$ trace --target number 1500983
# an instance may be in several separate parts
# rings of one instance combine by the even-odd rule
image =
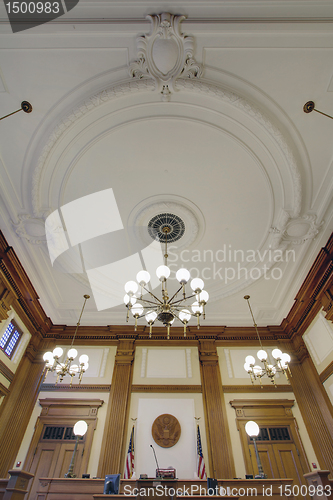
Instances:
[[[282,485],[278,487],[280,496],[295,497],[306,496],[308,495],[313,496],[316,494],[317,496],[330,497],[332,489],[330,485],[323,486],[321,485],[310,485],[308,486],[304,485],[300,486],[295,484],[296,485]]]
[[[12,1],[14,2],[9,2],[5,4],[7,9],[7,14],[49,14],[51,13],[56,14],[60,12],[60,1],[48,2],[43,2],[39,1],[35,2],[29,1],[31,2],[26,2]]]

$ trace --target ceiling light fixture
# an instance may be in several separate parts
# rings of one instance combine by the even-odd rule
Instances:
[[[78,374],[80,384],[84,373],[88,369],[89,365],[88,363],[89,359],[88,355],[84,354],[79,357],[79,365],[75,364],[72,364],[73,360],[77,357],[78,353],[76,349],[73,346],[75,338],[80,322],[86,302],[91,297],[88,295],[84,295],[84,302],[70,348],[67,353],[67,357],[64,363],[59,362],[60,357],[63,355],[63,350],[61,347],[57,347],[51,352],[49,351],[44,354],[43,359],[46,363],[45,367],[46,369],[45,378],[48,372],[57,372],[57,377],[55,385],[57,385],[58,381],[62,382],[64,377],[68,375],[71,377],[70,386],[72,386],[73,377]]]
[[[268,354],[263,348],[255,320],[249,300],[251,296],[247,295],[243,297],[247,302],[253,319],[254,325],[259,341],[261,349],[257,353],[258,359],[263,363],[264,367],[255,364],[256,361],[253,355],[246,356],[245,361],[244,368],[250,376],[252,384],[258,377],[262,387],[262,377],[268,376],[273,384],[276,385],[275,378],[276,373],[280,372],[284,373],[289,382],[287,371],[291,359],[288,353],[284,353],[279,349],[275,349],[272,351],[272,355],[277,362],[274,366],[267,362]]]
[[[309,101],[303,106],[303,110],[305,113],[309,113],[313,111],[314,111],[325,116],[330,118],[333,119],[333,117],[323,112],[316,109],[315,107],[315,103],[313,101]]]
[[[199,278],[191,279],[190,286],[192,290],[191,294],[187,296],[185,290],[185,286],[191,278],[190,273],[187,269],[181,268],[175,274],[180,286],[170,299],[167,287],[167,281],[170,275],[170,269],[167,265],[167,246],[168,236],[172,232],[172,227],[167,223],[160,229],[161,237],[157,238],[165,243],[164,265],[160,266],[156,269],[156,274],[161,283],[162,291],[162,297],[161,299],[148,290],[147,286],[150,280],[150,275],[147,271],[143,270],[138,273],[136,277],[137,282],[131,280],[125,284],[125,288],[126,294],[124,298],[124,302],[127,309],[127,316],[126,320],[128,321],[130,310],[135,319],[135,331],[137,328],[137,321],[144,316],[150,328],[149,333],[149,339],[152,335],[152,327],[156,319],[162,323],[167,327],[167,338],[170,339],[170,327],[177,318],[184,326],[184,337],[186,337],[186,327],[192,315],[197,318],[197,327],[200,328],[200,315],[205,319],[205,306],[209,298],[209,294],[204,290],[204,284],[203,280]],[[150,300],[143,298],[144,291],[150,295]],[[187,301],[194,298],[195,300],[190,306]],[[183,294],[180,299],[178,294]]]
[[[22,101],[21,106],[21,108],[15,111],[0,118],[0,120],[2,120],[17,113],[21,111],[25,111],[23,112],[28,113],[32,112],[32,105],[27,101]]]

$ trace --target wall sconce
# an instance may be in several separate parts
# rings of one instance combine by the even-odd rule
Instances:
[[[85,421],[81,420],[75,423],[73,431],[75,436],[76,436],[76,440],[72,457],[70,465],[68,471],[65,475],[66,478],[75,478],[76,476],[73,471],[74,469],[74,463],[79,439],[86,434],[88,427],[87,423]]]
[[[255,438],[259,435],[260,430],[258,425],[256,422],[252,421],[248,421],[245,426],[245,430],[248,435],[248,436],[252,438],[255,450],[256,457],[259,475],[255,475],[255,479],[264,479],[268,476],[264,473],[260,458],[257,447]]]

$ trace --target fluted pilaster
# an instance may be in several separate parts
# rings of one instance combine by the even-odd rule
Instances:
[[[124,340],[119,342],[116,357],[114,370],[112,380],[106,420],[98,470],[98,474],[101,478],[107,474],[122,473],[124,466],[124,455],[127,424],[132,381],[132,369],[134,357],[134,341],[130,340]]]
[[[226,411],[219,365],[219,361],[214,341],[206,340],[199,343],[199,352],[201,367],[202,389],[205,412],[206,430],[209,457],[210,471],[211,476],[217,478],[231,478],[235,477],[235,469],[228,423],[227,420]]]

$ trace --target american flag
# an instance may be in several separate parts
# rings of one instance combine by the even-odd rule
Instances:
[[[125,470],[124,475],[124,479],[130,479],[132,476],[134,472],[134,426],[133,426],[130,439],[129,444],[126,460]]]
[[[197,474],[200,480],[201,479],[206,479],[205,463],[202,451],[201,441],[199,425],[197,425]]]

